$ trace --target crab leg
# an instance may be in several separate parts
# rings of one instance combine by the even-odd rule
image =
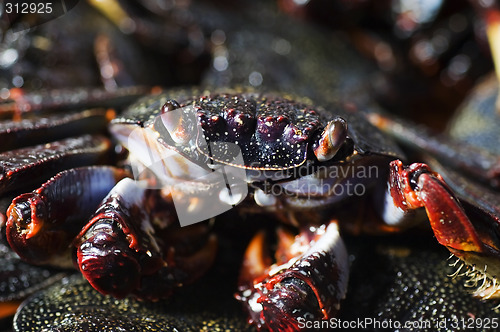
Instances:
[[[66,253],[75,237],[95,210],[100,202],[119,180],[127,176],[127,172],[110,166],[96,166],[72,169],[61,172],[45,183],[39,188],[30,193],[23,194],[15,198],[7,211],[6,236],[12,249],[24,260],[33,264],[44,264],[55,261]]]
[[[0,151],[6,151],[28,146],[32,144],[32,142],[45,143],[73,136],[104,132],[109,119],[113,116],[114,112],[103,109],[92,109],[79,112],[60,114],[37,118],[22,119],[18,121],[10,120],[0,121],[0,140],[2,143],[0,147]]]
[[[80,233],[75,241],[77,249],[77,263],[83,275],[95,289],[104,294],[110,294],[120,299],[131,293],[142,299],[155,300],[169,296],[175,288],[193,281],[204,273],[212,264],[215,257],[216,237],[208,235],[208,230],[203,223],[181,229],[174,211],[173,203],[169,197],[159,196],[159,190],[147,190],[139,186],[132,179],[122,179],[103,201],[94,216]],[[185,243],[194,244],[187,247]]]
[[[17,88],[9,90],[8,98],[4,99],[0,99],[0,118],[10,118],[14,117],[18,119],[28,113],[43,113],[67,110],[71,110],[94,107],[117,107],[129,104],[142,95],[148,93],[148,89],[143,87],[124,87],[109,91],[101,89],[85,89],[81,88],[65,89],[37,92],[32,92]]]
[[[345,296],[347,287],[348,271],[347,253],[339,234],[336,222],[332,221],[329,225],[323,225],[317,229],[311,228],[305,229],[295,238],[283,230],[278,233],[279,241],[275,264],[270,265],[271,258],[263,251],[264,238],[263,233],[256,235],[249,246],[246,253],[243,267],[240,275],[239,288],[236,298],[244,304],[249,314],[249,322],[256,325],[259,330],[265,328],[274,331],[299,331],[302,323],[313,320],[326,320],[333,317],[339,309],[340,302]]]
[[[466,212],[462,204],[455,196],[439,174],[435,173],[425,164],[413,164],[405,168],[400,160],[391,162],[390,167],[389,185],[387,194],[391,197],[395,207],[400,211],[402,216],[421,207],[425,208],[430,224],[439,243],[446,247],[450,252],[462,260],[471,269],[466,274],[475,279],[481,277],[486,281],[485,286],[476,291],[477,296],[490,298],[499,296],[496,286],[496,276],[500,276],[500,256],[498,232],[498,222],[494,225],[485,225],[480,218],[478,213],[471,214]],[[471,220],[468,215],[476,217]],[[485,232],[485,227],[489,228]]]
[[[491,186],[498,188],[500,187],[500,157],[487,151],[463,142],[458,142],[445,135],[436,135],[426,128],[412,124],[404,120],[381,113],[372,112],[365,114],[366,118],[376,127],[393,137],[398,141],[407,146],[418,151],[424,151],[445,163],[451,167],[467,173],[476,179]]]
[[[0,154],[0,193],[4,193],[12,190],[18,190],[29,185],[46,180],[57,173],[65,169],[69,168],[101,163],[106,160],[111,148],[111,144],[109,140],[102,136],[97,136],[86,135],[39,145],[5,152]]]

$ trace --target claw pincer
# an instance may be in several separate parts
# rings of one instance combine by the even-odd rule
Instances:
[[[83,167],[67,170],[59,173],[40,187],[32,192],[23,194],[15,198],[7,211],[6,236],[12,249],[16,251],[24,260],[36,265],[51,263],[61,265],[61,257],[69,257],[71,244],[73,240],[95,210],[101,200],[118,181],[129,174],[123,170],[109,166],[94,166],[92,167]]]
[[[480,287],[481,291],[476,291],[475,295],[484,298],[498,297],[497,277],[500,276],[500,240],[496,232],[492,230],[497,228],[483,222],[478,214],[472,214],[455,196],[440,175],[434,172],[425,164],[413,164],[408,167],[403,167],[401,161],[397,160],[390,163],[391,172],[389,187],[395,205],[404,213],[409,213],[413,210],[424,207],[437,241],[444,246],[454,255],[464,262],[468,269],[465,274],[473,279],[473,285],[481,279],[486,287]]]
[[[247,250],[244,266],[241,273],[239,291],[236,295],[237,299],[244,303],[249,315],[249,322],[254,324],[260,329],[266,328],[273,331],[299,331],[304,324],[308,321],[326,320],[335,316],[340,307],[340,301],[345,297],[348,277],[348,262],[346,249],[340,237],[336,222],[332,221],[329,225],[323,225],[317,228],[312,227],[304,230],[294,239],[289,235],[280,233],[280,242],[275,264],[270,266],[266,263],[271,259],[267,257],[254,257],[262,255],[262,235],[257,235],[252,242]],[[260,265],[260,269],[255,268]]]

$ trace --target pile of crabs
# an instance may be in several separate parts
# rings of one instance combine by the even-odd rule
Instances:
[[[38,15],[0,16],[3,39],[0,49],[0,205],[1,213],[0,272],[1,328],[7,331],[182,331],[248,330],[293,331],[348,327],[379,329],[450,330],[497,328],[500,266],[500,114],[497,101],[500,75],[494,73],[493,62],[500,63],[500,6],[479,1],[430,2],[392,1],[239,1],[98,1],[80,1],[64,15],[45,23]]]

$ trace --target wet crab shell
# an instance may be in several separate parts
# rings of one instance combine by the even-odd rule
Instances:
[[[207,91],[195,89],[171,90],[159,95],[145,97],[130,107],[120,116],[111,122],[110,130],[123,145],[127,146],[132,131],[137,128],[150,128],[155,134],[154,140],[158,140],[161,144],[200,166],[215,163],[246,169],[248,175],[258,180],[291,178],[294,170],[305,167],[313,167],[321,164],[312,152],[313,147],[321,137],[330,120],[337,117],[347,120],[348,128],[347,138],[337,154],[329,162],[342,162],[354,155],[376,155],[391,158],[400,158],[403,154],[395,144],[365,121],[355,109],[349,111],[348,105],[328,105],[324,107],[313,106],[310,100],[278,93],[262,93],[250,90],[218,89]],[[183,112],[176,118],[167,116],[173,111]],[[236,162],[236,156],[240,152],[243,162]]]

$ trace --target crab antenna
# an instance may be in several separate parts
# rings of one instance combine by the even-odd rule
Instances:
[[[314,153],[319,162],[327,161],[334,157],[342,145],[345,141],[347,136],[347,122],[342,118],[338,117],[333,120],[329,122],[321,135],[319,140],[313,148]]]

